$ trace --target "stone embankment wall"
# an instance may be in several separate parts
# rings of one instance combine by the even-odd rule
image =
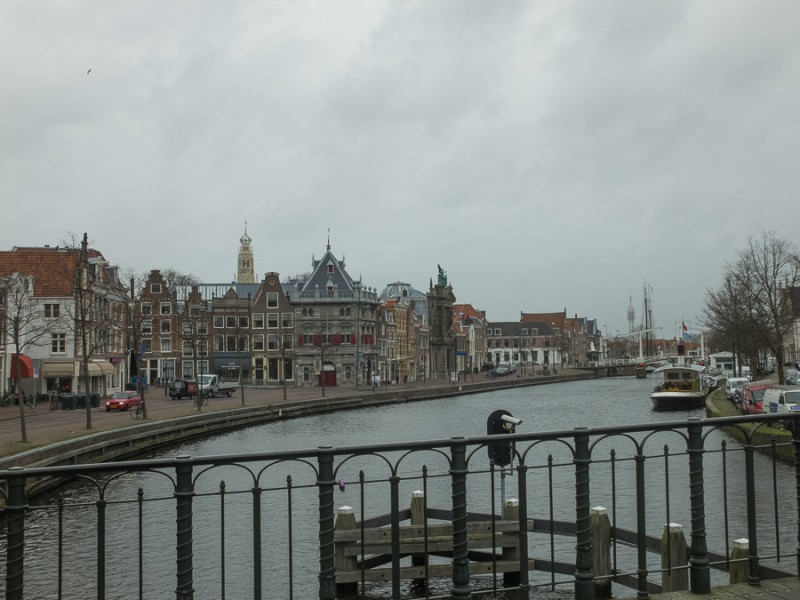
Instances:
[[[481,379],[474,382],[462,382],[446,387],[386,388],[374,393],[360,393],[349,396],[325,397],[276,403],[270,405],[238,408],[228,410],[203,412],[183,417],[140,423],[129,427],[119,428],[41,447],[0,459],[0,471],[14,466],[35,467],[81,464],[122,460],[144,452],[200,437],[222,433],[279,419],[293,418],[336,411],[418,401],[525,386],[539,385],[594,378],[594,373],[573,373],[533,378],[519,378]]]

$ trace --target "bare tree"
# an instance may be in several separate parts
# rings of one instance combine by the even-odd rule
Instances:
[[[62,330],[64,323],[60,305],[50,304],[48,315],[43,303],[35,296],[36,281],[32,278],[19,273],[15,273],[4,281],[5,305],[3,313],[4,321],[2,328],[7,331],[9,341],[14,347],[17,356],[15,373],[13,373],[15,384],[13,390],[16,394],[20,417],[21,439],[23,443],[28,443],[25,408],[20,382],[22,378],[22,367],[20,355],[30,348],[40,346],[51,342],[52,334]]]
[[[84,233],[79,248],[73,282],[74,303],[72,307],[71,324],[75,333],[76,345],[76,355],[80,357],[80,375],[81,387],[86,396],[85,402],[86,428],[92,430],[91,391],[89,364],[94,356],[106,353],[113,336],[114,316],[118,307],[125,303],[125,288],[119,281],[104,281],[107,274],[103,272],[104,263],[100,254],[89,250],[87,233]]]
[[[745,288],[752,295],[748,299],[750,310],[750,328],[749,333],[776,357],[779,379],[779,383],[784,383],[784,351],[786,339],[790,337],[793,325],[791,299],[789,291],[800,283],[800,256],[796,247],[788,241],[777,238],[774,232],[763,232],[758,239],[750,238],[747,247],[739,254],[738,269],[742,279],[750,284]]]
[[[793,326],[790,290],[800,284],[800,256],[795,246],[788,242],[777,238],[773,232],[763,232],[759,238],[750,238],[746,248],[739,252],[736,263],[728,267],[721,288],[715,291],[707,291],[704,312],[704,322],[713,334],[731,345],[738,365],[742,364],[744,356],[748,357],[751,364],[759,364],[759,356],[765,349],[776,357],[779,381],[784,384],[784,348]]]
[[[707,290],[703,321],[705,327],[710,330],[714,337],[731,348],[735,365],[741,365],[740,341],[743,331],[743,324],[745,317],[742,284],[740,278],[733,267],[728,267],[724,276],[721,286],[716,290]]]

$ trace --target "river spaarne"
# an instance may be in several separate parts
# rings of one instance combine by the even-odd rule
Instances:
[[[609,378],[522,388],[277,421],[223,435],[187,442],[152,457],[188,455],[193,457],[301,449],[327,445],[335,447],[485,435],[487,416],[496,409],[505,409],[523,421],[517,432],[539,432],[673,421],[705,416],[703,410],[680,412],[653,412],[649,396],[651,379]],[[318,509],[312,474],[289,469],[258,485],[266,489],[261,499],[272,511],[264,516],[264,573],[269,582],[266,598],[289,598],[286,572],[294,570],[293,598],[317,597],[318,549],[316,545]],[[227,490],[248,490],[250,475],[229,468],[199,483],[194,509],[195,599],[221,597],[219,565],[224,561],[226,576],[225,596],[239,600],[252,597],[252,521],[245,517],[236,523],[230,514],[251,514],[253,501],[248,492],[226,495],[226,527],[224,557],[220,556],[219,511],[215,494],[222,479]],[[109,510],[109,546],[116,549],[109,563],[131,571],[127,576],[108,577],[107,599],[137,598],[131,521],[121,515],[135,510],[129,503],[141,486],[152,496],[171,497],[171,484],[163,477],[138,476],[122,479],[107,491],[106,500],[124,502],[117,506],[120,518],[115,518],[113,505]],[[146,598],[174,598],[174,504],[168,501],[147,505],[144,527],[145,547]],[[539,518],[551,510],[557,519],[574,520],[574,472],[569,464],[570,457],[555,451],[555,462],[566,466],[561,470],[530,472],[529,489],[535,490],[528,509]],[[34,597],[51,597],[53,586],[47,575],[52,566],[46,558],[54,544],[52,514],[41,513],[28,538],[28,547],[39,548],[25,566],[38,577],[30,583]],[[608,490],[609,475],[600,468],[592,473],[592,505],[618,506],[617,526],[634,528],[635,495],[631,476],[617,475],[616,497],[612,498]],[[86,569],[94,554],[93,531],[88,526],[65,541],[68,547],[65,580],[69,586],[92,585],[93,569]],[[336,498],[337,505],[359,506],[358,470],[364,468],[368,479],[385,479],[389,475],[366,456],[338,475],[345,483]],[[648,516],[657,528],[669,518],[689,529],[690,517],[684,505],[668,513],[663,499],[664,477],[659,474],[648,480]],[[720,528],[721,511],[712,506],[722,502],[722,469],[712,467],[705,470],[709,527]],[[732,468],[727,475],[729,521],[744,525],[741,468]],[[68,493],[69,502],[86,502],[86,511],[72,511],[67,518],[74,525],[92,521],[97,492],[92,486],[73,486]],[[408,479],[400,504],[407,505],[410,490],[421,488],[419,473],[422,463],[435,467],[435,459],[406,460],[398,473]],[[286,473],[294,478],[291,505],[295,541],[289,551],[284,542],[287,510]],[[428,491],[429,505],[447,508],[450,497],[446,477]],[[791,501],[794,481],[789,465],[779,465],[779,493]],[[485,490],[470,493],[470,511],[491,511],[491,502]],[[722,442],[735,445],[723,432],[711,432],[705,446],[717,450]],[[388,511],[385,487],[375,493],[367,483],[367,497]],[[724,552],[724,536],[709,534],[709,548]],[[574,553],[574,538],[558,540],[561,550]],[[772,469],[765,457],[758,457],[758,469]],[[787,530],[783,545],[790,553],[792,530]],[[769,506],[771,490],[763,489],[761,503]],[[542,555],[543,547],[532,547],[532,556]],[[669,485],[685,485],[678,475]],[[375,588],[370,597],[381,597],[381,588]],[[508,482],[508,495],[513,496],[513,479]],[[657,455],[659,447],[650,447],[648,454]],[[685,474],[685,459],[677,471]],[[286,558],[291,551],[293,564]]]

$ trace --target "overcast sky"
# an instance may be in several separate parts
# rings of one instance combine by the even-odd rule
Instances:
[[[796,244],[800,227],[800,2],[788,1],[583,1],[259,1],[57,2],[4,0],[0,5],[0,193],[2,200],[0,247],[55,245],[87,231],[91,244],[123,269],[175,268],[210,283],[234,280],[239,239],[245,227],[252,238],[257,277],[274,270],[283,278],[310,270],[311,258],[324,254],[327,238],[351,275],[378,289],[399,279],[425,292],[441,264],[459,302],[469,302],[494,321],[518,320],[520,313],[560,311],[596,319],[601,329],[626,331],[630,299],[641,324],[643,287],[651,286],[654,321],[671,338],[681,320],[699,328],[706,290],[720,285],[722,271],[753,236],[769,231]]]

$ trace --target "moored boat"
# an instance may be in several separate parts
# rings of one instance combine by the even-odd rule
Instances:
[[[660,367],[653,372],[655,384],[651,397],[654,410],[683,410],[703,407],[708,392],[707,383],[705,373],[706,367],[700,364],[686,363],[683,351],[683,345],[679,344],[678,350],[677,364],[668,364]]]

